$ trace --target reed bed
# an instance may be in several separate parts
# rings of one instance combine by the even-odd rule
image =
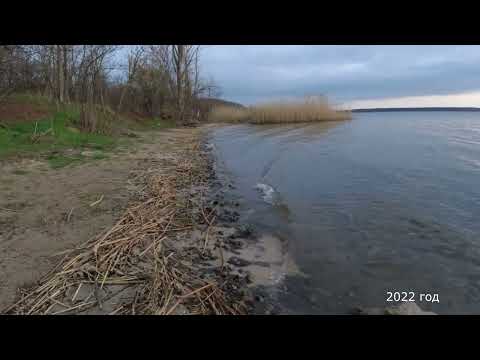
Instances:
[[[198,258],[202,252],[180,246],[181,238],[187,236],[190,230],[199,224],[213,225],[215,218],[215,211],[209,205],[207,193],[208,189],[208,174],[205,155],[200,151],[198,140],[187,137],[176,153],[152,161],[152,167],[135,173],[132,179],[137,199],[124,213],[114,226],[78,248],[67,251],[62,261],[33,288],[24,290],[19,301],[3,312],[9,314],[76,314],[98,309],[103,313],[114,314],[147,314],[164,315],[177,314],[181,308],[189,314],[242,314],[246,312],[244,302],[229,291],[228,277],[206,276],[199,264]]]
[[[248,108],[243,108],[228,106],[215,106],[210,112],[208,117],[209,121],[214,122],[222,122],[237,123],[248,122],[249,118],[249,112]]]
[[[225,106],[221,106],[213,108],[208,119],[213,122],[220,122],[241,123],[246,122],[255,124],[292,123],[300,123],[324,121],[339,121],[351,119],[351,113],[344,111],[339,111],[330,106],[326,100],[319,100],[305,100],[301,102],[275,102],[262,104],[246,108],[240,108]]]

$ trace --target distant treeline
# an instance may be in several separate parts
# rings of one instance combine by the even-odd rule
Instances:
[[[472,107],[414,107],[410,108],[381,108],[359,109],[353,109],[350,111],[354,113],[373,112],[401,112],[424,111],[480,111],[480,108]]]

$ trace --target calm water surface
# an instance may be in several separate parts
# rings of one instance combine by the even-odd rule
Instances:
[[[261,229],[278,234],[287,241],[289,252],[304,276],[287,276],[279,291],[279,301],[284,313],[331,314],[344,313],[356,306],[373,307],[386,305],[386,291],[409,291],[439,294],[440,304],[418,303],[421,307],[441,314],[466,313],[480,313],[480,112],[398,112],[358,114],[349,122],[306,125],[230,126],[214,129],[212,136],[222,169],[236,183],[234,193],[244,199],[243,216]],[[264,193],[255,188],[260,183]],[[268,195],[269,186],[276,191]]]

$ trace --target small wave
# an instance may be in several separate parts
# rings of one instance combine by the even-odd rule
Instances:
[[[479,168],[480,170],[480,161],[476,159],[471,158],[462,156],[459,156],[459,159],[470,166],[471,167],[478,170]]]
[[[255,189],[259,191],[262,195],[262,199],[266,202],[270,204],[274,204],[275,202],[275,198],[276,192],[274,188],[267,184],[260,183],[256,184]]]
[[[471,137],[469,138],[457,136],[452,136],[450,140],[451,140],[452,143],[457,144],[472,145],[476,145],[476,146],[480,145],[480,141],[478,140],[472,139]]]
[[[214,144],[212,143],[207,143],[205,146],[205,148],[209,151],[216,151],[216,148]]]

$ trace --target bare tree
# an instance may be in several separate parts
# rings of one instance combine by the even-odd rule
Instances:
[[[163,69],[162,73],[166,75],[169,86],[172,99],[175,105],[176,118],[179,123],[187,122],[191,120],[192,101],[197,94],[197,89],[199,82],[198,62],[200,46],[196,45],[158,45],[150,47],[150,53],[156,64]]]
[[[221,93],[212,78],[205,78],[200,65],[201,45],[169,45],[135,46],[127,54],[126,62],[122,68],[115,63],[114,55],[120,47],[107,45],[1,45],[0,50],[0,98],[16,91],[29,91],[39,92],[59,104],[72,102],[82,105],[81,123],[88,129],[96,129],[95,112],[97,107],[104,109],[109,105],[118,114],[124,110],[135,111],[152,116],[170,114],[180,124],[198,120],[199,99],[217,97]],[[117,81],[113,81],[111,70],[116,70]],[[120,78],[118,70],[124,74]]]
[[[79,93],[81,96],[80,103],[82,103],[80,121],[81,126],[91,132],[97,131],[97,115],[95,107],[96,102],[103,103],[103,93],[100,85],[106,70],[105,66],[109,56],[113,54],[117,50],[117,46],[101,45],[83,46],[82,56],[79,67],[79,79],[81,90]]]
[[[174,77],[176,80],[175,84],[177,108],[180,123],[181,122],[192,120],[193,104],[194,100],[200,95],[201,91],[200,85],[199,58],[200,46],[196,45],[171,45],[173,65]],[[187,109],[192,111],[187,115]],[[190,114],[190,119],[187,118]]]
[[[135,77],[140,66],[140,64],[143,59],[143,55],[145,51],[144,46],[137,46],[132,49],[128,55],[128,59],[127,77],[125,86],[123,87],[119,102],[117,108],[117,114],[121,111],[123,101],[126,94],[129,90],[131,86],[135,79]]]

